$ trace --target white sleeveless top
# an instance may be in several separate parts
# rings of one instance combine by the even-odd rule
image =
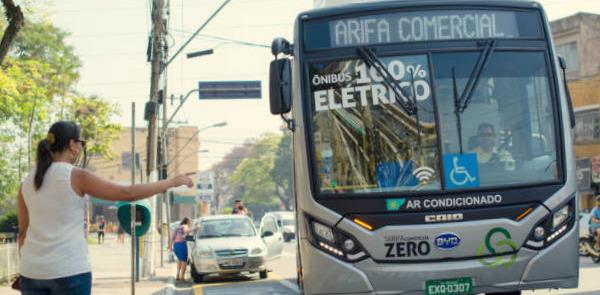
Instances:
[[[35,168],[22,183],[22,192],[29,216],[29,223],[24,244],[21,250],[20,274],[26,277],[34,279],[54,279],[84,273],[91,271],[89,260],[87,241],[85,233],[85,211],[87,199],[79,196],[73,189],[71,183],[71,173],[73,165],[63,162],[53,162],[46,173],[41,188],[36,191],[34,185]]]

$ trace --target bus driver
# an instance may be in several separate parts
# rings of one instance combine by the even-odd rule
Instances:
[[[498,150],[495,145],[495,130],[493,125],[489,123],[481,123],[477,129],[477,146],[470,151],[477,154],[477,160],[479,164],[490,164],[494,165],[499,164],[503,164],[503,168],[510,171],[515,169],[513,157],[506,149]]]

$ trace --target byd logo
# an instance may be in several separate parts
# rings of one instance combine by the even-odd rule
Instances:
[[[442,250],[451,250],[459,246],[461,240],[457,234],[448,232],[449,233],[443,233],[437,236],[434,241],[436,247]]]
[[[446,214],[426,215],[425,218],[425,222],[429,223],[438,222],[459,221],[463,220],[464,216],[463,217],[463,213],[456,213],[452,214]]]

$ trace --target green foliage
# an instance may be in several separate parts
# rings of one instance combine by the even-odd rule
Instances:
[[[277,196],[284,205],[286,210],[290,210],[292,205],[292,194],[291,190],[292,178],[292,151],[291,147],[292,139],[291,132],[286,132],[279,143],[275,155],[275,163],[273,169],[269,172],[276,186],[275,192]]]
[[[108,158],[112,156],[110,149],[111,143],[117,137],[121,127],[110,122],[110,118],[118,113],[115,106],[95,96],[88,97],[77,94],[74,88],[79,77],[80,60],[73,47],[66,44],[65,39],[68,33],[54,26],[43,17],[37,17],[29,8],[37,9],[37,1],[25,0],[26,20],[0,70],[0,214],[14,208],[18,186],[28,167],[34,165],[35,149],[38,141],[46,136],[47,130],[52,122],[63,119],[75,121],[82,126],[83,136],[89,143],[88,148],[89,153]],[[0,21],[0,29],[5,29],[6,21]]]
[[[248,207],[252,204],[276,204],[277,200],[275,196],[275,192],[276,186],[270,173],[275,164],[275,155],[280,138],[272,134],[268,134],[263,136],[252,146],[252,150],[250,156],[244,159],[238,166],[230,178],[230,183],[235,186],[239,187],[239,193]]]
[[[291,209],[291,196],[290,187],[292,182],[291,143],[291,134],[287,133],[282,137],[277,135],[271,134],[264,135],[260,138],[252,145],[250,154],[241,161],[229,178],[229,185],[234,193],[236,199],[242,199],[246,205],[256,216],[260,216],[264,211],[277,210],[282,204],[287,210]]]
[[[17,232],[18,230],[18,219],[16,210],[11,210],[11,211],[4,215],[0,220],[0,232]]]
[[[90,155],[99,155],[105,158],[115,157],[110,149],[112,141],[118,138],[122,128],[119,124],[111,123],[110,118],[118,113],[117,106],[95,96],[85,97],[73,96],[71,102],[67,106],[66,118],[75,122],[82,128],[82,136],[87,142],[87,150]]]

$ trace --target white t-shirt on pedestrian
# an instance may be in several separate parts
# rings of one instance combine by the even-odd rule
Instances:
[[[20,269],[19,273],[23,276],[34,279],[53,279],[66,277],[91,271],[85,229],[85,211],[87,199],[78,195],[72,188],[71,177],[72,165],[64,162],[53,162],[46,172],[41,188],[36,191],[34,185],[35,168],[22,183],[22,193],[28,210],[29,222],[25,240],[21,252]]]

